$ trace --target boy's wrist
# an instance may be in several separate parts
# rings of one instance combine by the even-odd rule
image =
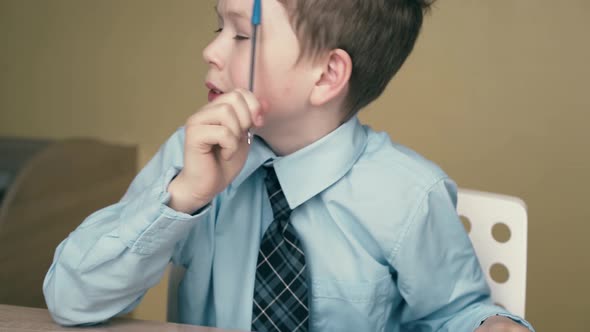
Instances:
[[[175,211],[188,214],[192,214],[200,209],[201,209],[209,204],[210,200],[204,200],[195,198],[191,192],[190,187],[186,185],[182,179],[182,175],[180,174],[174,178],[168,186],[167,190],[170,195],[170,200],[167,205],[169,207]]]

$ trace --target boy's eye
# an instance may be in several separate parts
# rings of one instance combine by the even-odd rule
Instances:
[[[248,40],[249,38],[250,37],[240,35],[236,35],[234,38],[234,39],[239,41]],[[218,29],[213,32],[217,34],[218,34],[222,32],[223,30],[223,28],[218,28]]]

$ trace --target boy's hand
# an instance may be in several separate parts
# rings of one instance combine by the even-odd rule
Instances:
[[[487,318],[481,326],[474,331],[476,332],[531,332],[527,328],[517,323],[511,319],[503,316],[494,316]]]
[[[262,106],[253,94],[249,91],[238,89],[220,96],[202,108],[188,119],[185,128],[186,135],[184,145],[184,167],[175,179],[169,184],[168,191],[171,195],[169,205],[172,209],[190,214],[208,204],[216,195],[224,190],[238,174],[244,165],[248,155],[247,130],[254,126],[259,126],[263,125]]]

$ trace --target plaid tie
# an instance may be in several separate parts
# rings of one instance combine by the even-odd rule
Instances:
[[[291,212],[280,185],[273,166],[265,167],[267,171],[265,182],[273,212],[274,220],[267,229],[261,241],[257,265],[254,294],[252,329],[259,332],[274,331],[308,331],[308,320],[309,316],[308,301],[308,290],[305,278],[305,258],[295,231],[289,220]]]

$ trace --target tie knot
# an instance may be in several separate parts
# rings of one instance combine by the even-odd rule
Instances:
[[[273,212],[274,219],[283,218],[289,218],[291,211],[281,187],[277,176],[273,166],[264,166],[266,172],[265,183],[268,195],[271,205]]]

